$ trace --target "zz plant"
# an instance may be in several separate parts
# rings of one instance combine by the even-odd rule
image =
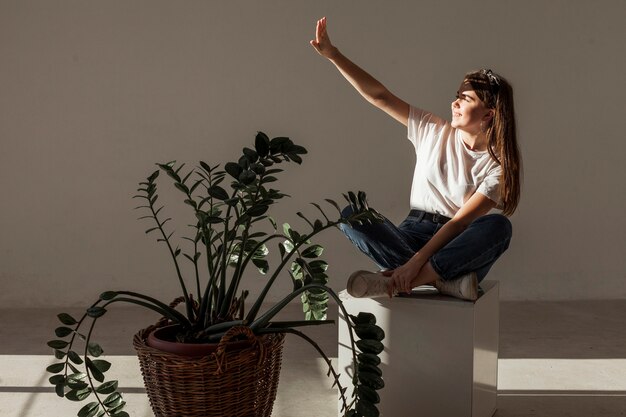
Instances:
[[[122,302],[138,305],[154,311],[178,325],[177,340],[185,343],[216,342],[232,327],[243,325],[249,327],[255,334],[290,333],[306,339],[323,356],[339,389],[344,415],[348,417],[375,417],[379,415],[376,405],[379,401],[378,390],[384,387],[378,354],[382,351],[384,334],[371,313],[349,315],[335,292],[328,287],[327,262],[321,259],[324,247],[311,241],[318,233],[341,224],[358,224],[381,221],[382,217],[368,206],[364,192],[343,194],[352,209],[349,215],[343,215],[338,204],[330,199],[325,200],[339,215],[332,220],[319,204],[311,203],[321,214],[320,218],[310,219],[301,213],[297,213],[306,223],[307,230],[299,232],[286,223],[279,228],[275,220],[267,214],[271,206],[287,195],[270,187],[282,170],[276,166],[285,162],[301,163],[306,150],[285,137],[270,138],[260,131],[255,138],[255,149],[245,148],[238,161],[226,163],[223,169],[201,161],[198,166],[183,173],[184,165],[173,162],[157,164],[158,168],[142,182],[135,197],[143,202],[138,208],[146,214],[139,218],[152,223],[145,233],[157,235],[157,241],[164,245],[174,264],[175,275],[180,285],[184,309],[180,311],[161,301],[141,293],[119,290],[103,292],[78,320],[65,312],[57,316],[62,325],[55,330],[56,339],[48,342],[58,362],[48,366],[47,371],[54,374],[49,380],[58,396],[74,401],[92,400],[78,411],[78,417],[127,417],[124,401],[116,380],[104,381],[111,364],[102,358],[103,350],[92,338],[94,326],[112,304]],[[348,322],[353,353],[352,397],[348,398],[328,357],[313,339],[295,328],[301,326],[332,323],[326,316],[330,296],[334,298]],[[181,237],[188,242],[185,250],[176,244],[168,224],[171,218],[165,217],[157,189],[157,180],[161,171],[169,177],[195,216],[195,222],[190,225],[192,235]],[[249,291],[241,288],[244,273],[251,265],[268,278],[262,290],[247,312],[243,306]],[[293,289],[278,303],[266,311],[260,311],[266,296],[281,273],[291,278]],[[273,321],[274,316],[297,296],[303,304],[304,320],[287,322]],[[267,259],[269,243],[277,243],[280,259],[277,266],[272,270]],[[188,281],[183,277],[181,262],[190,262],[194,276]],[[222,186],[228,178],[230,182],[230,192]],[[261,223],[270,231],[256,230]]]

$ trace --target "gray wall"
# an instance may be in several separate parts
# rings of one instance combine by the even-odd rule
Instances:
[[[407,213],[414,152],[403,127],[362,100],[328,63],[309,47],[316,18],[327,15],[332,40],[348,55],[405,100],[449,118],[449,104],[465,71],[488,66],[509,78],[515,86],[520,145],[524,156],[525,176],[522,201],[513,218],[514,236],[509,252],[494,266],[489,278],[501,280],[503,299],[626,298],[624,247],[624,123],[625,66],[623,17],[626,11],[623,0],[590,3],[561,1],[366,1],[221,1],[0,1],[0,306],[85,305],[103,289],[141,289],[169,300],[178,294],[172,266],[163,248],[143,233],[148,226],[136,220],[134,193],[137,183],[155,169],[154,162],[176,161],[222,163],[233,159],[260,129],[272,136],[287,135],[310,150],[302,166],[293,166],[280,182],[281,190],[293,196],[273,212],[278,220],[301,225],[294,213],[301,210],[314,214],[308,202],[340,197],[345,190],[366,190],[372,205],[397,222]],[[334,286],[339,289],[351,270],[373,267],[337,231],[322,236]],[[177,219],[178,236],[193,219],[174,193],[163,192],[162,199],[174,196],[166,210]],[[283,285],[270,295],[276,301],[290,286],[285,276]],[[250,275],[247,282],[256,290],[265,279]]]

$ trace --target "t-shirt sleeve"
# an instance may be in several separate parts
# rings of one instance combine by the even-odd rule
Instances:
[[[445,123],[445,121],[429,112],[425,110],[412,106],[410,108],[407,127],[408,131],[407,138],[414,144],[416,151],[425,138],[429,135],[433,136],[436,132],[440,130]]]
[[[500,196],[500,185],[502,170],[500,166],[497,166],[490,171],[482,182],[477,189],[477,193],[478,192],[484,195],[496,203],[498,208],[501,208],[502,202]]]

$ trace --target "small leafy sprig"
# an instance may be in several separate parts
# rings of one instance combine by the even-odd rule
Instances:
[[[356,334],[361,339],[355,342],[360,352],[353,363],[354,367],[353,384],[355,388],[353,393],[355,408],[351,409],[351,404],[347,406],[350,410],[345,417],[379,417],[379,411],[376,406],[380,401],[380,397],[377,391],[385,387],[380,366],[381,360],[378,355],[385,349],[382,341],[385,336],[384,330],[376,324],[376,319],[373,314],[361,312],[357,316],[352,315],[344,316],[350,318],[351,324]]]
[[[130,417],[123,409],[126,403],[118,389],[118,380],[105,381],[105,374],[111,366],[110,362],[103,359],[97,359],[103,354],[103,350],[96,342],[87,342],[94,327],[95,320],[102,311],[93,306],[78,320],[66,313],[62,313],[57,316],[62,325],[54,330],[58,339],[49,341],[48,346],[54,349],[54,354],[57,359],[63,361],[51,365],[46,368],[48,372],[56,374],[49,378],[49,382],[54,385],[56,394],[60,397],[64,397],[72,401],[82,401],[93,395],[96,401],[89,402],[78,411],[78,417],[100,417],[104,416],[119,417]],[[89,334],[85,336],[77,331],[85,319],[90,316],[94,319],[89,329]],[[84,350],[82,356],[74,349],[76,340],[82,340],[84,344]],[[84,372],[80,370],[79,365],[83,368]]]

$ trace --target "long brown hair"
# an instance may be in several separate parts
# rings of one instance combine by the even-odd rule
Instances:
[[[489,70],[484,69],[466,74],[464,81],[470,84],[481,101],[489,108],[494,110],[494,115],[485,132],[488,139],[488,151],[490,155],[502,168],[503,173],[501,178],[500,195],[503,206],[503,214],[509,216],[515,211],[519,202],[521,189],[521,159],[517,141],[513,94],[513,89],[507,80]]]

